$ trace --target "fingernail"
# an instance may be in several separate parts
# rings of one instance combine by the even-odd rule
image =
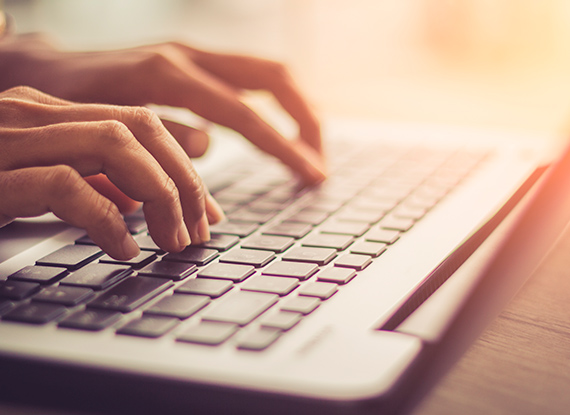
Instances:
[[[198,234],[201,240],[201,242],[205,242],[210,241],[211,238],[209,226],[208,219],[206,214],[204,214],[200,220],[198,224]]]
[[[223,210],[216,200],[215,200],[211,194],[207,193],[206,196],[206,204],[207,216],[210,223],[213,224],[217,223],[225,219],[225,214]]]
[[[190,236],[187,228],[185,223],[183,222],[182,222],[179,228],[178,233],[178,241],[180,248],[184,248],[190,244],[191,242]]]
[[[306,178],[309,182],[311,184],[317,184],[323,181],[327,178],[326,171],[325,173],[324,169],[318,167],[312,164],[307,165],[306,174]]]
[[[140,250],[138,246],[132,237],[129,233],[126,233],[122,241],[121,246],[123,251],[124,257],[130,259],[135,257],[140,254]]]

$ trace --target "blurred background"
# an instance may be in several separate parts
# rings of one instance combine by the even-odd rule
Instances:
[[[570,126],[570,2],[565,0],[193,0],[4,0],[4,9],[14,17],[18,32],[42,31],[51,34],[63,48],[74,50],[117,48],[167,40],[181,40],[198,47],[227,52],[249,53],[286,62],[309,98],[322,113],[405,122],[422,122],[472,125],[538,132],[565,132]]]

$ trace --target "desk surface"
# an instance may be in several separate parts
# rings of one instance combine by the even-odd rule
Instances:
[[[540,267],[503,311],[489,326],[458,363],[416,409],[413,415],[476,414],[567,414],[570,406],[570,286],[570,230],[566,230],[561,239]]]

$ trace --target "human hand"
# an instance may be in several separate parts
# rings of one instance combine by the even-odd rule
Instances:
[[[0,227],[16,217],[36,216],[50,211],[71,224],[86,229],[90,237],[110,255],[119,259],[128,259],[138,254],[138,248],[128,231],[116,205],[91,187],[82,177],[103,173],[127,196],[142,203],[150,234],[159,247],[167,251],[180,251],[191,242],[196,243],[209,239],[208,222],[218,222],[223,216],[222,211],[204,187],[188,156],[154,113],[145,108],[94,104],[77,104],[56,98],[27,87],[18,87],[0,93],[0,192]]]
[[[18,36],[5,39],[0,46],[0,71],[3,75],[0,88],[18,85],[29,85],[59,97],[81,102],[100,102],[124,105],[145,105],[149,103],[187,108],[206,119],[233,129],[241,134],[264,151],[275,156],[298,173],[305,182],[312,184],[322,181],[325,177],[320,128],[316,117],[298,90],[285,67],[275,62],[249,57],[205,52],[179,43],[167,43],[115,51],[78,53],[60,51],[38,36]],[[299,138],[288,141],[264,121],[240,99],[242,90],[261,90],[269,90],[285,110],[299,125]],[[184,147],[184,133],[171,131]]]

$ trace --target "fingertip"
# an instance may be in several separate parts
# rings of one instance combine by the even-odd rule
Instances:
[[[116,258],[119,259],[131,259],[135,257],[140,254],[140,249],[134,240],[130,233],[126,232],[121,243],[122,254],[122,258]]]
[[[201,242],[206,242],[210,241],[211,237],[210,233],[209,224],[208,218],[206,214],[204,214],[198,223],[198,234],[201,240]]]
[[[220,222],[226,218],[225,214],[223,210],[216,200],[213,197],[210,193],[206,192],[206,210],[207,218],[210,224],[215,224]]]
[[[179,235],[177,235],[179,246],[181,250],[183,249],[191,243],[191,239],[187,228],[185,223],[183,221],[179,227],[178,234]]]
[[[300,173],[302,178],[305,183],[311,185],[315,185],[325,181],[327,177],[327,173],[326,164],[322,161],[315,157],[310,158],[312,159],[306,158],[306,160],[302,170]]]

